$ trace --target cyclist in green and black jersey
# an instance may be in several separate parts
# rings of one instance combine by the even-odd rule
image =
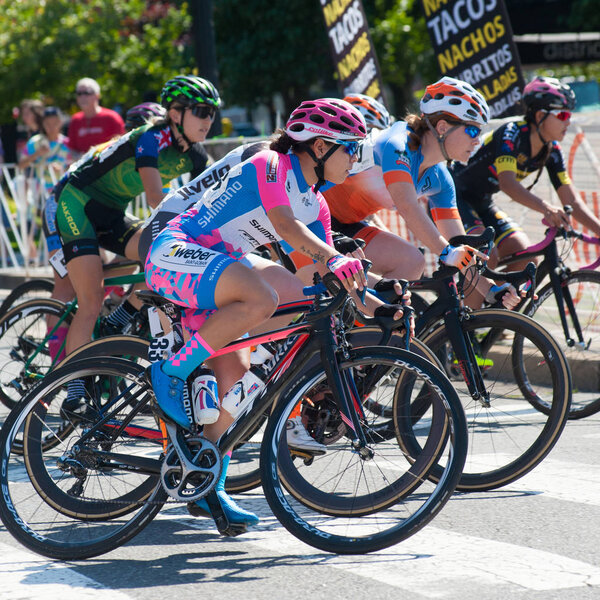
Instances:
[[[148,203],[153,209],[162,201],[164,184],[184,173],[198,174],[206,167],[207,155],[198,143],[204,141],[220,103],[219,93],[210,82],[195,76],[178,76],[166,82],[161,95],[161,102],[167,111],[166,118],[144,125],[119,138],[73,172],[60,192],[57,210],[57,225],[62,241],[67,269],[79,302],[79,307],[68,333],[66,348],[68,354],[90,340],[94,325],[100,310],[103,296],[102,277],[102,264],[99,254],[99,246],[121,255],[136,260],[142,221],[126,214],[125,210],[138,194],[145,192]],[[131,299],[131,310],[136,311],[135,299]]]
[[[495,205],[492,195],[502,190],[513,200],[543,214],[549,224],[555,226],[570,226],[568,217],[563,209],[552,205],[530,191],[545,167],[562,204],[574,206],[573,218],[600,236],[600,221],[584,203],[574,187],[566,169],[559,142],[563,140],[570,123],[571,113],[575,106],[575,96],[570,87],[553,78],[537,77],[525,86],[522,98],[527,110],[523,119],[510,121],[484,136],[483,144],[465,165],[455,163],[451,169],[456,186],[458,208],[467,232],[474,233],[486,226],[493,226],[496,231],[496,244],[500,258],[528,247],[530,242],[521,227]],[[537,175],[533,184],[527,188],[520,183],[526,176],[537,171]],[[490,265],[495,263],[493,256]],[[514,269],[522,268],[515,264]]]

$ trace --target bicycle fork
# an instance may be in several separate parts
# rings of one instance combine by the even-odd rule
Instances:
[[[456,311],[452,310],[444,313],[444,321],[449,340],[450,340],[455,357],[470,394],[474,401],[478,401],[483,407],[490,407],[490,397],[485,385],[477,360],[469,334],[461,327],[460,316]]]

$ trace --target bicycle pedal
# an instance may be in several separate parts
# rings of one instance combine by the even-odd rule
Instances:
[[[219,533],[225,537],[235,537],[247,532],[248,530],[246,523],[234,524],[230,523],[228,528],[224,530],[219,529]]]
[[[212,515],[207,511],[198,506],[195,502],[188,502],[186,506],[188,512],[191,516],[198,517],[203,517],[212,518]]]

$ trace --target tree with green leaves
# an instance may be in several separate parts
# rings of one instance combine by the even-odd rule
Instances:
[[[185,3],[147,2],[143,0],[89,0],[78,2],[70,0],[21,0],[17,2],[1,2],[0,37],[1,56],[0,61],[0,123],[9,121],[11,108],[27,97],[41,97],[68,110],[75,110],[74,91],[76,80],[86,76],[96,79],[102,87],[102,105],[109,106],[120,103],[128,107],[141,102],[145,91],[159,92],[164,82],[175,74],[192,70],[194,63],[190,46],[185,44],[182,37],[189,29],[191,20]]]

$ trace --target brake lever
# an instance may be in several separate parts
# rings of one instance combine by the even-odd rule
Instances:
[[[367,289],[367,285],[365,285],[361,291],[357,291],[357,295],[363,306],[367,306],[365,301]],[[362,259],[361,262],[363,266],[363,270],[365,275],[366,280],[368,272],[372,266],[372,262],[366,259]]]

